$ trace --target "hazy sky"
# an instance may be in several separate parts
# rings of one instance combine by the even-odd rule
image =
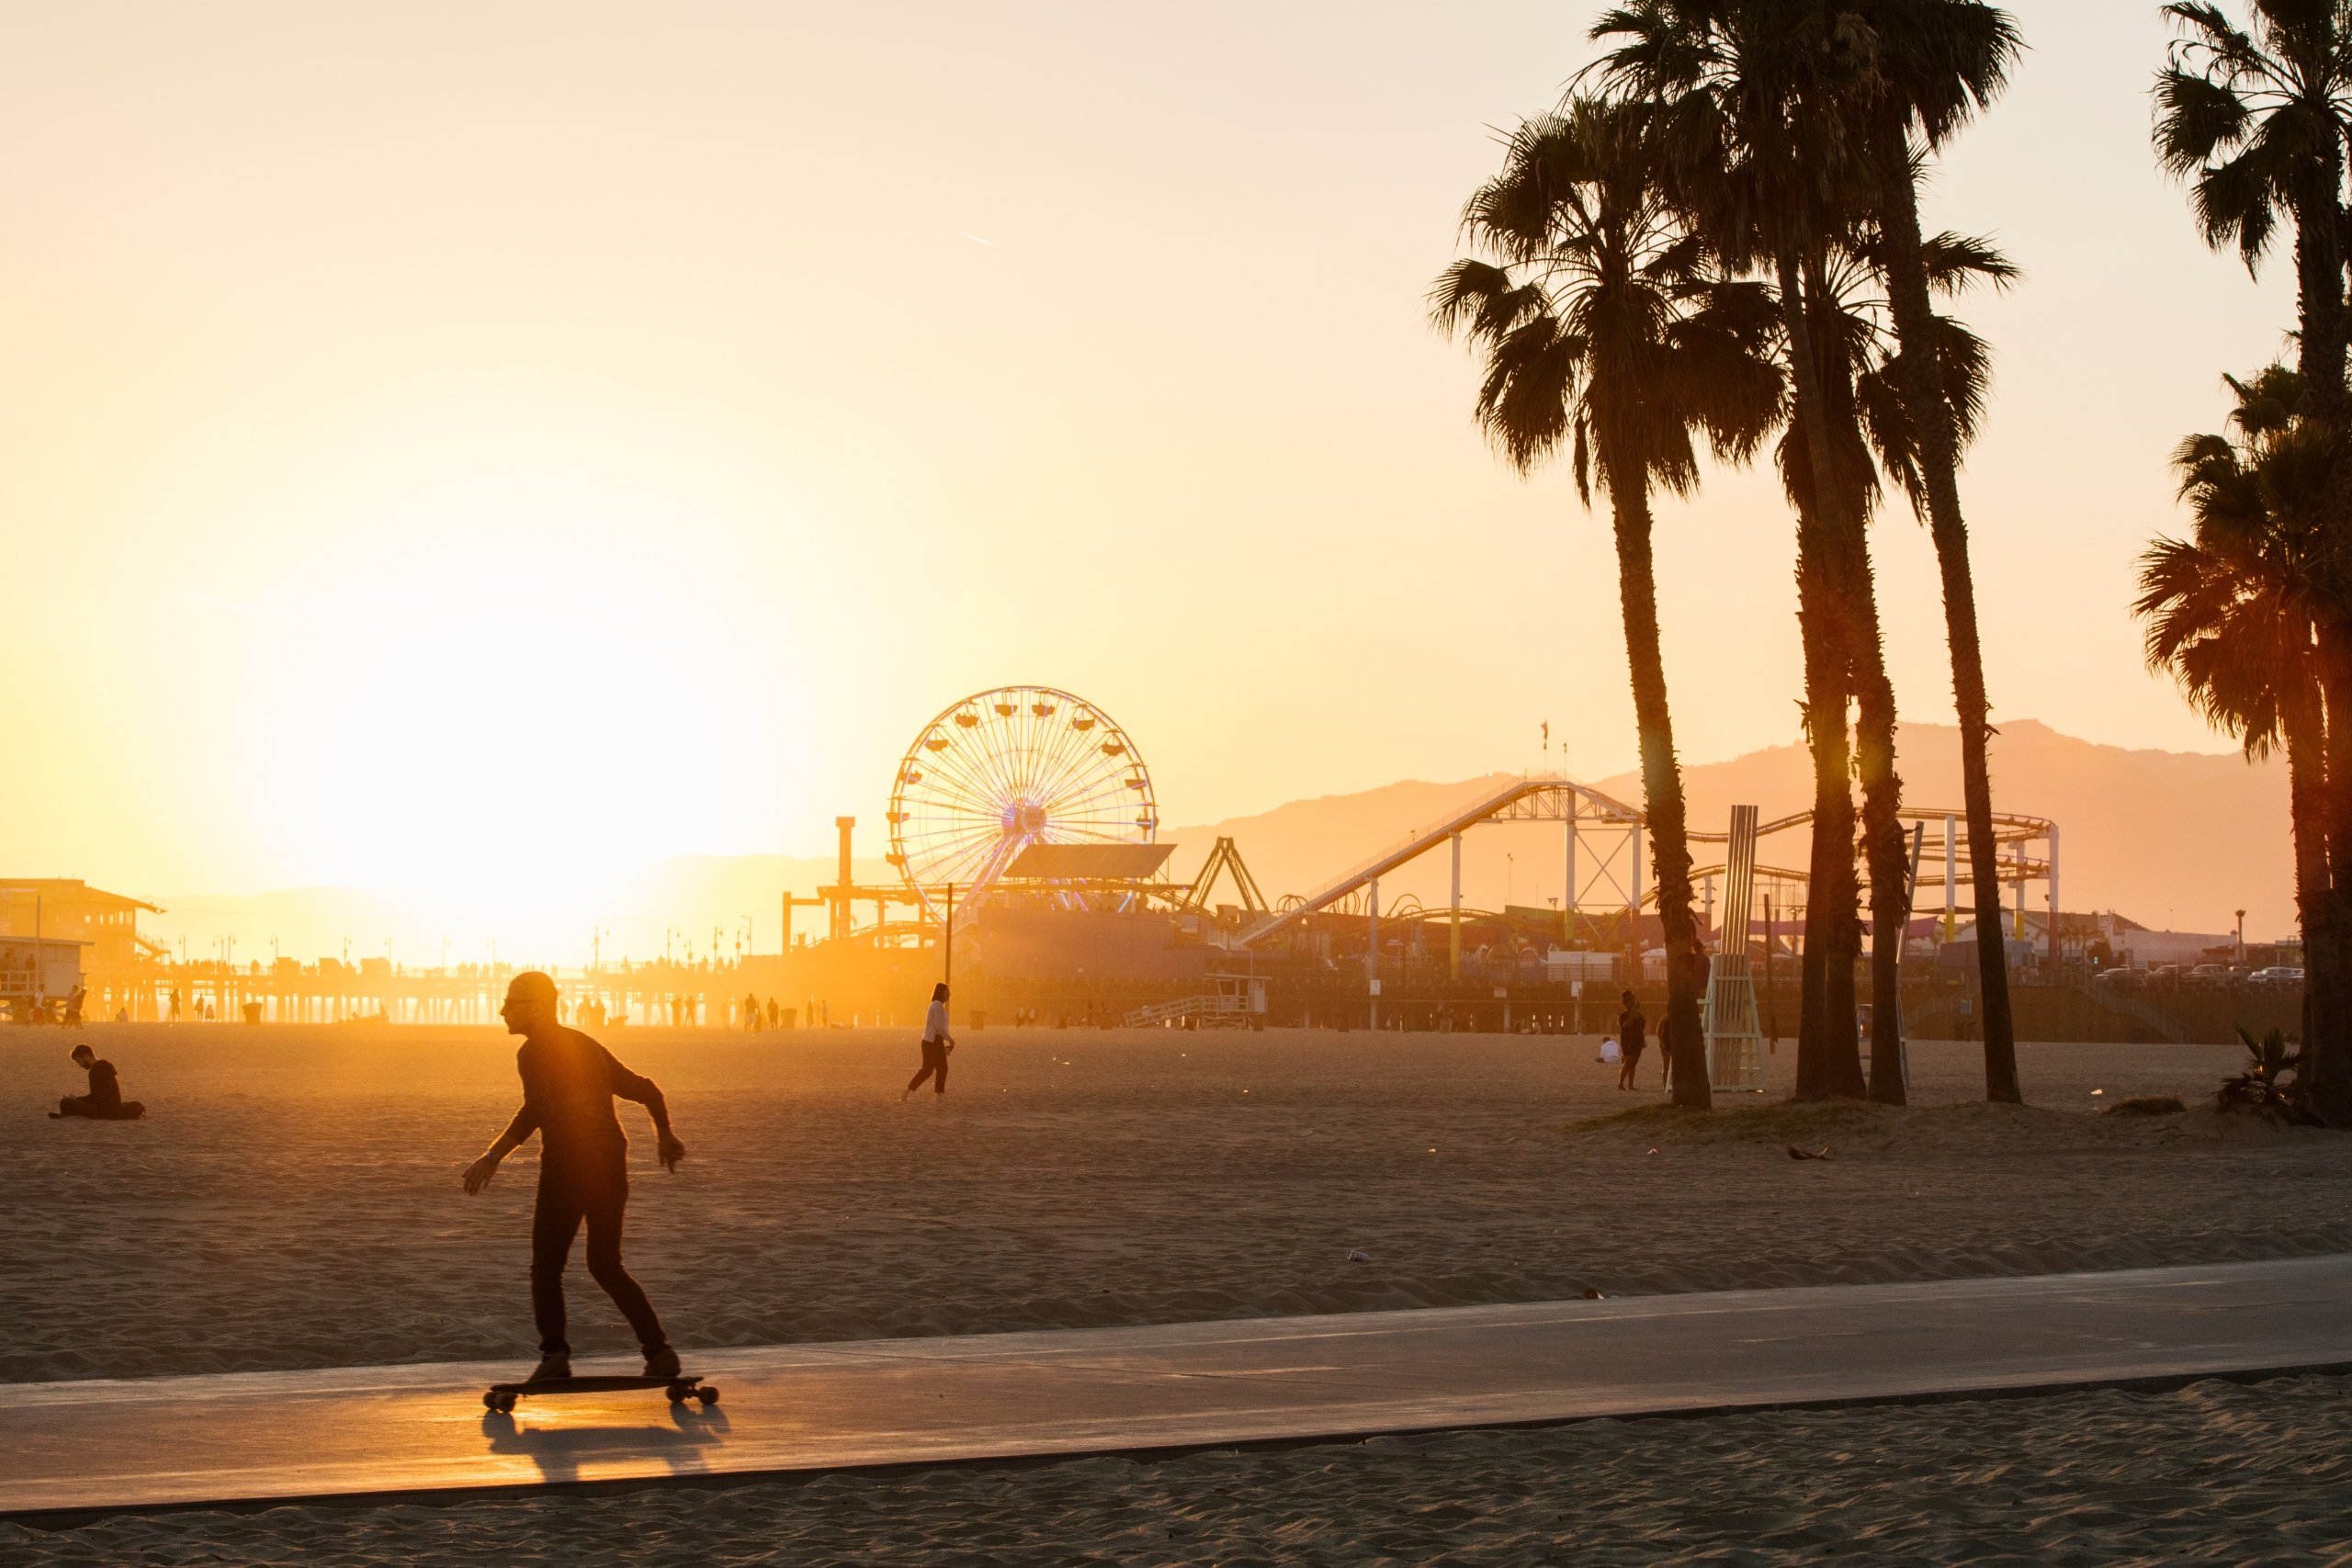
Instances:
[[[457,886],[676,851],[821,852],[838,812],[878,828],[893,763],[928,716],[968,690],[1023,680],[1067,686],[1113,712],[1144,748],[1168,821],[1201,821],[1382,782],[1534,766],[1543,719],[1589,777],[1631,766],[1634,746],[1608,535],[1560,471],[1513,479],[1471,425],[1472,361],[1425,326],[1422,291],[1454,254],[1460,202],[1497,165],[1496,132],[1555,100],[1596,4],[951,5],[244,4],[0,6],[0,517],[6,518],[8,738],[0,748],[0,867],[157,892],[428,879]],[[1999,355],[1992,423],[1965,476],[1996,713],[2133,747],[2221,749],[2142,663],[2125,608],[2136,549],[2179,523],[2164,457],[2222,412],[2216,378],[2279,351],[2290,282],[2209,256],[2147,155],[2147,85],[2165,37],[2149,0],[2017,0],[2030,53],[2008,98],[1962,143],[1928,198],[1929,225],[1992,234],[2028,274],[2016,292],[1964,307]],[[1791,522],[1762,478],[1716,474],[1694,504],[1660,509],[1663,613],[1683,754],[1709,761],[1797,736]],[[1899,509],[1875,536],[1893,668],[1905,717],[1949,718],[1948,674],[1928,540]]]

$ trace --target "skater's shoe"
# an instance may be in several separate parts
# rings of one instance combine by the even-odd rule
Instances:
[[[680,1357],[673,1348],[664,1346],[659,1349],[647,1352],[645,1375],[649,1378],[677,1379],[681,1372]]]
[[[526,1381],[532,1382],[567,1380],[573,1376],[568,1353],[554,1352],[544,1355]]]

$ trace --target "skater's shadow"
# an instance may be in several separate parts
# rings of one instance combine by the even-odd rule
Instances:
[[[729,1423],[726,1414],[716,1409],[673,1406],[669,1425],[599,1425],[546,1424],[501,1413],[485,1414],[481,1427],[492,1454],[526,1456],[538,1467],[543,1482],[567,1483],[615,1472],[616,1464],[632,1461],[661,1462],[673,1475],[707,1472],[709,1454],[725,1441]]]

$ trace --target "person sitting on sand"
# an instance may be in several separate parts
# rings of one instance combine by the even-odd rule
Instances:
[[[543,972],[528,971],[514,976],[501,1012],[509,1032],[525,1037],[516,1057],[525,1094],[523,1105],[499,1137],[463,1174],[465,1191],[477,1194],[491,1180],[503,1158],[537,1131],[542,1139],[539,1178],[532,1226],[531,1296],[542,1356],[530,1382],[571,1377],[563,1278],[574,1235],[586,1222],[588,1271],[624,1314],[640,1343],[648,1378],[676,1377],[681,1367],[649,1300],[622,1263],[622,1228],[628,1195],[627,1141],[612,1103],[616,1096],[645,1105],[658,1134],[658,1158],[672,1172],[687,1152],[672,1129],[664,1098],[655,1083],[623,1067],[597,1041],[558,1022],[560,1001],[554,981]]]
[[[51,1120],[71,1117],[108,1120],[135,1119],[144,1111],[136,1101],[127,1105],[121,1095],[117,1069],[111,1062],[98,1057],[86,1043],[74,1046],[70,1058],[87,1073],[88,1089],[85,1095],[62,1097],[57,1111],[50,1113]]]
[[[943,982],[936,985],[927,1014],[921,1046],[922,1065],[901,1094],[902,1102],[915,1092],[926,1079],[936,1076],[935,1095],[944,1096],[947,1080],[948,1055],[956,1046],[948,1029],[947,1010],[949,987]]]
[[[1617,1037],[1620,1043],[1622,1060],[1618,1087],[1622,1089],[1634,1089],[1639,1059],[1646,1045],[1646,1019],[1640,1010],[1634,992],[1629,988],[1622,993],[1623,1009],[1617,1021]]]

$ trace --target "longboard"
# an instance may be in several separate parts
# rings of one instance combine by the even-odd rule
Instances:
[[[662,1388],[672,1404],[681,1404],[690,1398],[707,1407],[719,1402],[719,1390],[695,1376],[683,1374],[673,1378],[639,1376],[587,1376],[493,1384],[481,1397],[485,1408],[499,1414],[511,1413],[520,1398],[582,1394]]]

